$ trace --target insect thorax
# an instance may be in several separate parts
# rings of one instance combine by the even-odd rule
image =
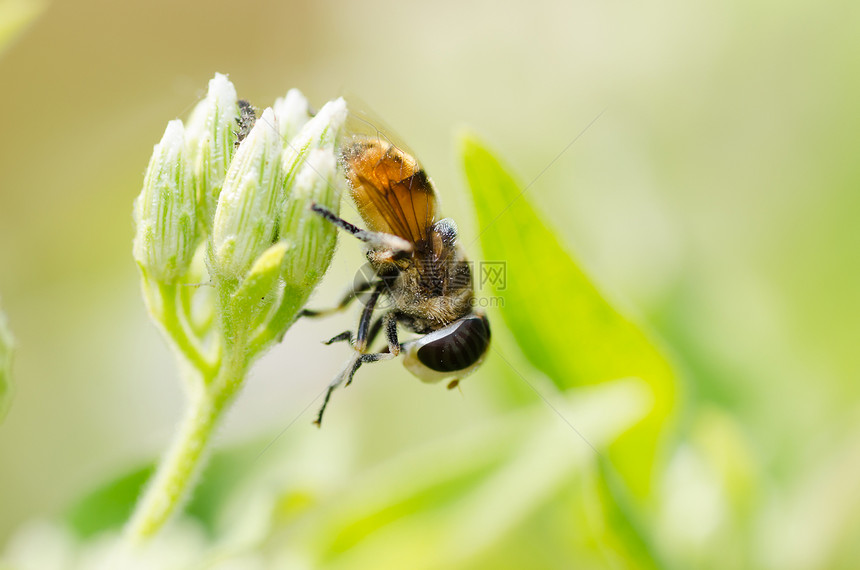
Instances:
[[[398,314],[398,320],[407,327],[415,332],[423,334],[437,330],[471,313],[472,309],[473,292],[470,267],[466,261],[457,261],[440,267],[415,264],[399,271],[388,279],[390,284],[387,292]]]

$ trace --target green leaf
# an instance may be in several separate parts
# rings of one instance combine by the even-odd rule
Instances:
[[[610,445],[610,458],[627,486],[638,499],[649,496],[659,440],[674,407],[676,389],[670,364],[642,329],[615,309],[599,291],[529,202],[524,186],[516,181],[490,152],[471,134],[461,138],[461,152],[479,223],[479,237],[485,261],[505,262],[506,280],[494,292],[504,299],[501,313],[523,353],[536,368],[545,373],[560,390],[623,378],[638,378],[647,389],[646,401],[651,405],[648,415]]]

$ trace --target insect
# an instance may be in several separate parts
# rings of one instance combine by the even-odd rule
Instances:
[[[241,142],[248,136],[256,121],[256,111],[253,105],[247,100],[241,99],[237,101],[239,114],[235,119],[239,130],[235,131],[236,138],[235,147],[238,147]]]
[[[359,228],[319,205],[311,206],[315,212],[364,243],[373,275],[360,281],[344,297],[336,308],[329,311],[304,310],[304,316],[317,316],[345,308],[360,295],[368,294],[355,332],[348,330],[328,340],[326,344],[348,340],[355,350],[344,369],[330,384],[315,423],[319,426],[332,393],[340,385],[349,385],[360,365],[395,358],[402,353],[404,366],[422,381],[433,383],[449,378],[448,389],[456,387],[460,379],[475,371],[483,361],[489,348],[490,330],[487,316],[474,310],[471,267],[458,243],[457,227],[452,219],[438,217],[436,192],[430,179],[413,156],[390,142],[379,137],[354,136],[341,146],[340,158],[353,198],[366,229]],[[380,352],[370,352],[369,347],[383,329],[388,345]],[[420,336],[402,343],[397,326]],[[381,299],[388,300],[389,309],[380,309]]]

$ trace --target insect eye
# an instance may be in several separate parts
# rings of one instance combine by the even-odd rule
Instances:
[[[490,339],[489,323],[484,315],[473,315],[459,320],[445,328],[421,339],[412,347],[404,363],[417,376],[423,380],[432,382],[446,377],[463,376],[474,370],[486,354]]]

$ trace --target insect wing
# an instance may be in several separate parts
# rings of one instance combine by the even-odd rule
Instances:
[[[350,184],[353,198],[364,221],[371,230],[393,234],[417,245],[418,251],[429,246],[430,231],[436,219],[436,195],[431,183],[425,172],[413,157],[386,141],[354,137],[342,151],[343,161]]]
[[[351,186],[353,198],[368,229],[396,235],[416,245],[416,250],[421,251],[427,242],[430,229],[437,217],[437,197],[431,181],[415,158],[413,153],[392,130],[357,97],[349,95],[350,112],[346,122],[346,134],[342,140],[341,157]]]

